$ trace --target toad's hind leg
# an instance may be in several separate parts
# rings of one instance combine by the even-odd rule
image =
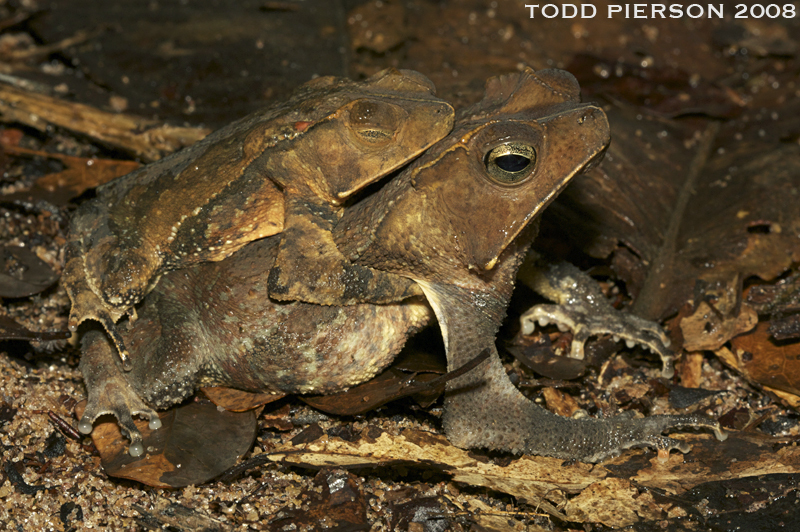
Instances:
[[[489,359],[470,372],[449,382],[447,388],[444,423],[449,440],[460,447],[477,447],[595,462],[635,446],[648,446],[656,448],[662,457],[672,449],[688,452],[688,446],[683,442],[663,436],[661,432],[678,427],[690,426],[711,428],[720,440],[725,438],[717,422],[699,415],[655,416],[637,419],[628,414],[602,419],[573,419],[561,417],[542,408],[526,398],[510,381],[497,354],[494,339],[506,304],[490,292],[482,293],[453,286],[420,282],[439,320],[445,339],[449,371],[462,367],[486,347],[493,353]]]

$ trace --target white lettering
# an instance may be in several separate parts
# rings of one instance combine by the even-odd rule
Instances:
[[[647,5],[648,4],[634,4],[634,18],[647,18],[647,16],[644,11],[644,10]]]
[[[719,4],[717,9],[713,4],[708,4],[708,17],[712,19],[712,14],[718,18],[723,18],[723,4]]]
[[[559,7],[554,4],[547,4],[543,6],[541,11],[543,16],[547,18],[554,18],[558,16],[559,14]],[[554,12],[552,15],[547,15],[546,10],[551,7]]]
[[[539,5],[527,5],[526,3],[525,7],[528,8],[529,8],[530,12],[529,18],[535,18],[535,13],[534,15],[535,9],[539,8]]]
[[[621,13],[622,11],[622,7],[621,5],[609,4],[608,7],[608,19],[613,18],[613,14],[616,13]]]
[[[651,7],[651,14],[652,18],[656,18],[657,13],[661,19],[665,18],[664,12],[666,8],[667,7],[663,4],[653,4]]]
[[[692,4],[687,7],[686,12],[687,15],[692,18],[699,18],[704,16],[704,10],[702,6],[697,4]],[[699,14],[693,15],[691,11],[693,7],[699,9]]]
[[[578,17],[578,5],[570,3],[562,4],[526,4],[523,6],[529,10],[529,18],[534,18],[538,15],[550,19],[558,17],[565,19],[570,19]],[[580,8],[581,18],[594,18],[597,13],[597,7],[593,4],[585,4],[581,3]],[[614,12],[621,12],[622,5],[609,6],[609,19]]]
[[[669,8],[670,10],[670,18],[681,18],[683,15],[682,9],[682,5],[678,4],[671,4]]]

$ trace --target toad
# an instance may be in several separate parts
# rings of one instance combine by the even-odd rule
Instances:
[[[369,379],[389,364],[408,337],[436,316],[444,338],[449,370],[459,369],[487,349],[490,358],[447,384],[443,425],[453,444],[595,462],[634,445],[688,451],[687,444],[661,435],[665,430],[686,425],[708,427],[720,434],[718,424],[701,416],[655,416],[639,419],[624,415],[603,419],[567,419],[548,412],[522,395],[508,379],[493,343],[509,300],[518,268],[535,235],[538,215],[575,175],[599,159],[609,141],[609,125],[601,108],[580,102],[578,84],[570,74],[559,70],[527,71],[489,80],[483,101],[463,112],[455,130],[380,190],[346,209],[332,233],[335,244],[349,262],[386,273],[424,294],[381,304],[321,305],[299,301],[283,302],[268,297],[271,262],[280,252],[280,240],[274,236],[249,244],[227,259],[168,273],[143,303],[138,320],[120,332],[135,355],[131,372],[124,372],[111,343],[99,329],[84,336],[81,366],[90,398],[79,429],[89,433],[97,416],[113,413],[132,442],[130,454],[142,454],[141,435],[133,424],[132,415],[149,417],[152,429],[160,425],[155,410],[179,403],[199,387],[221,385],[245,390],[287,393],[333,393]]]
[[[284,232],[288,249],[279,249],[271,285],[273,297],[323,303],[353,304],[367,297],[371,302],[407,297],[391,276],[349,263],[337,250],[330,234],[344,202],[354,193],[409,161],[451,131],[454,111],[449,104],[434,97],[433,83],[417,72],[388,69],[360,83],[332,77],[317,78],[301,87],[289,100],[239,120],[186,149],[98,188],[96,198],[81,205],[72,220],[62,279],[73,304],[68,325],[73,332],[84,319],[99,320],[113,340],[127,370],[132,364],[116,323],[126,313],[135,318],[134,306],[155,286],[163,273],[198,263],[222,260],[250,241]],[[305,263],[311,254],[325,276],[307,277]],[[362,291],[346,289],[351,278],[363,279]],[[298,240],[315,243],[300,250],[291,245]]]

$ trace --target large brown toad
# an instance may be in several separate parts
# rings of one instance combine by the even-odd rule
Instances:
[[[453,107],[433,96],[433,84],[419,73],[389,69],[361,82],[329,77],[316,79],[303,86],[287,101],[244,118],[212,134],[191,147],[120,178],[98,189],[97,198],[81,205],[72,221],[63,280],[72,302],[69,326],[74,331],[83,320],[97,319],[112,337],[127,368],[131,364],[124,344],[115,324],[126,313],[135,318],[134,307],[155,285],[164,272],[202,262],[222,260],[248,242],[284,231],[290,249],[280,252],[276,263],[283,275],[273,275],[272,289],[277,298],[346,303],[404,297],[384,274],[348,263],[336,248],[329,233],[338,218],[342,203],[353,193],[411,160],[450,131],[453,120]],[[304,274],[306,257],[290,245],[298,239],[315,243],[313,254],[320,267],[324,261],[324,278],[314,277],[315,287]],[[351,278],[370,279],[368,294],[345,289]]]
[[[601,108],[579,102],[576,79],[563,71],[527,71],[490,80],[484,101],[464,113],[453,132],[375,194],[348,208],[332,233],[338,247],[351,263],[379,270],[421,290],[425,295],[382,305],[327,306],[270,299],[267,287],[271,264],[280,244],[274,237],[251,243],[224,261],[170,272],[145,300],[138,320],[122,333],[135,355],[133,371],[125,373],[114,356],[113,347],[101,330],[86,334],[81,366],[90,397],[80,428],[87,433],[98,415],[112,412],[132,441],[131,454],[142,453],[141,438],[132,421],[132,414],[145,415],[157,426],[156,408],[164,408],[188,398],[198,386],[221,385],[247,390],[292,393],[332,393],[367,380],[388,365],[408,337],[436,315],[445,341],[449,369],[457,370],[488,348],[491,357],[474,369],[448,383],[444,427],[453,444],[595,461],[635,444],[687,451],[685,444],[661,435],[663,431],[683,424],[719,428],[714,422],[698,416],[658,416],[636,420],[624,415],[607,419],[567,419],[551,414],[524,397],[507,378],[493,342],[512,292],[516,271],[535,234],[536,217],[576,174],[598,159],[609,141],[609,126]]]

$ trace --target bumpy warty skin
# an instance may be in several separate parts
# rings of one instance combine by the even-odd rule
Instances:
[[[687,450],[684,444],[660,435],[663,430],[684,425],[716,427],[711,421],[695,416],[662,416],[640,419],[621,416],[607,419],[573,420],[553,415],[522,396],[503,370],[494,342],[512,292],[516,272],[535,235],[535,219],[576,174],[597,160],[609,142],[609,125],[601,108],[579,103],[577,81],[564,71],[525,71],[489,81],[485,101],[468,111],[452,133],[379,191],[346,210],[331,234],[338,249],[352,264],[381,271],[402,291],[417,289],[425,295],[385,304],[321,305],[297,302],[281,303],[269,298],[270,270],[277,254],[277,236],[251,243],[224,261],[167,273],[140,307],[139,317],[122,335],[134,354],[132,371],[123,372],[112,346],[101,333],[87,334],[81,366],[90,396],[82,426],[89,426],[101,413],[114,413],[134,443],[142,438],[131,421],[131,413],[154,417],[153,407],[164,408],[181,401],[200,385],[225,385],[245,390],[299,393],[327,393],[341,390],[372,377],[392,360],[407,338],[436,315],[444,337],[450,371],[462,367],[488,348],[490,359],[446,385],[444,428],[455,445],[596,461],[634,445]],[[488,154],[520,145],[528,160],[518,172],[489,167]],[[310,259],[302,266],[314,271],[317,263]],[[363,285],[352,289],[370,292]]]
[[[284,228],[297,233],[296,216],[315,217],[323,206],[337,218],[337,208],[350,195],[411,160],[450,131],[453,123],[453,106],[433,96],[434,85],[420,73],[388,69],[360,82],[330,77],[317,78],[299,88],[292,97],[228,125],[190,147],[99,187],[95,199],[83,203],[72,220],[62,281],[73,303],[68,326],[74,331],[84,320],[99,320],[113,341],[127,367],[130,363],[128,351],[115,324],[124,314],[134,315],[134,307],[156,285],[163,273],[203,262],[222,260],[249,242],[280,233]],[[330,269],[348,266],[325,233],[329,228],[310,224],[294,238],[314,238],[325,245]],[[290,275],[303,270],[286,267],[275,292],[287,300],[302,300],[307,293]],[[303,258],[290,253],[278,261],[294,265]],[[307,203],[313,208],[295,213],[290,207]],[[285,205],[287,197],[302,201]],[[316,303],[336,304],[323,298]]]
[[[409,337],[428,321],[432,313],[421,299],[393,305],[322,306],[298,302],[282,303],[268,299],[266,280],[279,241],[273,237],[255,243],[237,253],[231,260],[198,266],[167,274],[147,299],[135,324],[122,333],[135,356],[133,369],[124,376],[137,395],[154,407],[166,408],[190,396],[198,386],[227,386],[250,391],[271,391],[282,393],[333,393],[369,379],[387,366]],[[116,363],[108,350],[96,348],[82,359],[82,369],[90,373],[97,367]]]

